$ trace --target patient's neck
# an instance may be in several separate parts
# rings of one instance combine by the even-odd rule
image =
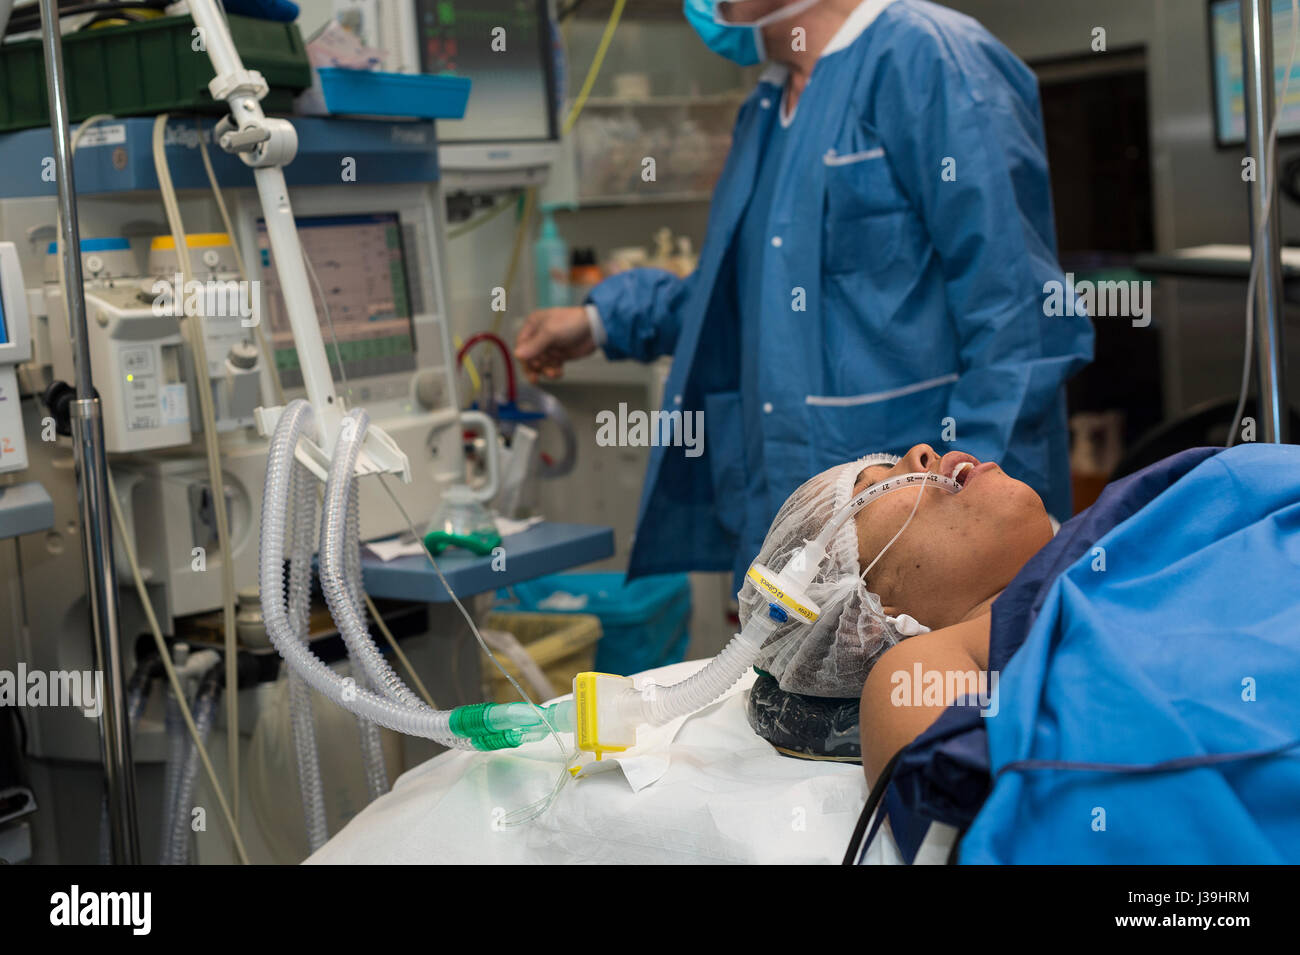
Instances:
[[[966,614],[961,617],[960,622],[964,622],[972,620],[982,616],[987,616],[991,614],[991,608],[997,597],[1001,595],[1002,591],[999,591],[972,607]]]

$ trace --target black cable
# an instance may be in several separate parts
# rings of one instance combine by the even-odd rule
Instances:
[[[135,689],[144,691],[151,682],[161,676],[164,670],[161,660],[155,653],[138,660],[135,670],[129,675],[127,683],[128,693]]]
[[[1278,181],[1278,186],[1282,193],[1294,202],[1300,203],[1300,155],[1287,161],[1283,166]]]
[[[859,817],[842,862],[843,865],[854,865],[869,823],[882,800],[890,782],[896,765],[904,750],[900,749],[888,762],[882,770],[869,795],[866,803]]]
[[[945,865],[955,865],[959,864],[959,851],[961,840],[965,836],[965,831],[960,831],[955,834],[953,843],[946,858]]]
[[[224,666],[217,665],[210,668],[201,679],[196,696],[206,693],[216,693],[221,691],[225,684]]]
[[[20,707],[13,707],[12,711],[18,724],[20,732],[20,753],[24,756],[30,755],[27,752],[29,739],[27,726],[25,720],[22,715]]]

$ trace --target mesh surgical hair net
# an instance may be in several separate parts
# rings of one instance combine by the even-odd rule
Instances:
[[[754,666],[774,677],[783,691],[810,696],[858,698],[875,659],[901,639],[927,629],[905,616],[887,617],[877,595],[868,590],[861,577],[855,520],[846,521],[827,546],[828,557],[807,590],[822,610],[819,619],[809,627],[791,620],[781,625],[765,644]],[[756,561],[777,572],[805,542],[812,539],[851,498],[856,479],[863,469],[876,465],[897,463],[898,457],[878,453],[825,471],[801,485],[785,502],[772,523]],[[741,627],[757,612],[766,612],[768,599],[748,581],[739,594]]]

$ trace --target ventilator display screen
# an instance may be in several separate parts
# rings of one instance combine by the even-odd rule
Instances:
[[[1245,118],[1244,59],[1240,3],[1236,0],[1215,0],[1210,5],[1210,32],[1216,139],[1221,146],[1244,144],[1246,128]],[[1275,81],[1275,106],[1280,102],[1291,48],[1291,0],[1272,0],[1272,47]],[[1300,134],[1300,51],[1299,49],[1278,124],[1279,137]]]
[[[300,242],[320,284],[318,290],[313,282],[313,300],[332,371],[337,379],[340,359],[345,376],[353,379],[413,370],[416,365],[411,304],[400,220],[397,213],[297,218]],[[265,312],[277,364],[284,385],[291,388],[303,384],[299,362],[264,223],[260,220],[258,238]],[[327,316],[321,296],[329,307]]]
[[[551,78],[553,48],[546,0],[416,0],[416,13],[422,71],[429,73],[451,73],[473,80],[465,118],[438,122],[438,136],[440,143],[517,142],[556,139]]]

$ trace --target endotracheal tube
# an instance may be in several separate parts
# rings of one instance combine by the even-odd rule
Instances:
[[[857,495],[832,517],[815,539],[805,543],[780,570],[752,564],[744,586],[756,588],[768,602],[767,614],[755,614],[721,652],[694,675],[676,684],[635,686],[631,677],[586,672],[575,678],[573,699],[540,707],[532,703],[483,703],[439,711],[427,706],[394,672],[369,636],[361,603],[357,529],[356,465],[368,422],[365,412],[356,409],[343,418],[329,469],[320,528],[320,579],[329,608],[359,672],[355,681],[341,677],[317,658],[306,640],[299,579],[286,594],[284,561],[300,566],[310,555],[311,537],[302,529],[289,527],[299,503],[294,497],[295,482],[308,478],[305,467],[294,458],[299,439],[316,435],[310,404],[301,400],[290,403],[279,419],[270,445],[262,513],[260,573],[263,614],[271,641],[296,676],[329,699],[367,721],[410,735],[425,737],[452,748],[486,750],[510,748],[557,733],[574,733],[577,749],[601,756],[635,746],[638,726],[658,726],[697,711],[722,696],[752,666],[767,638],[784,622],[814,623],[821,610],[806,592],[827,557],[826,546],[841,525],[873,501],[893,491],[914,488],[919,492],[911,516],[881,553],[895,542],[915,514],[927,485],[954,493],[961,489],[956,481],[928,472],[910,473],[879,482]],[[286,541],[291,539],[295,553],[286,553]]]

